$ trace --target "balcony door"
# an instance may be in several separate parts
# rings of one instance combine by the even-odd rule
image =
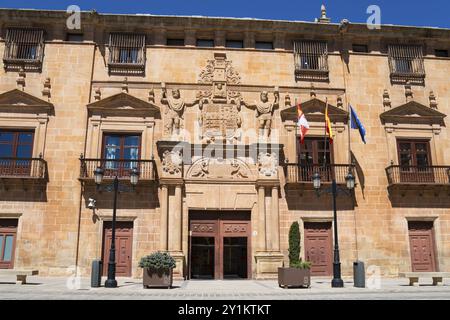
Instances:
[[[304,139],[304,144],[301,144],[299,138],[297,138],[297,145],[298,161],[300,168],[300,175],[301,181],[312,181],[312,175],[316,172],[320,173],[322,181],[331,181],[332,173],[330,166],[333,162],[333,150],[329,149],[333,147],[329,144],[329,140],[322,137],[313,137]]]
[[[400,176],[401,182],[410,182],[415,183],[428,182],[434,182],[434,176],[431,166],[432,166],[429,140],[398,140],[397,143],[398,154],[400,169]]]
[[[133,160],[140,160],[141,136],[137,134],[123,134],[109,133],[104,135],[103,144],[103,153],[102,158],[105,160],[103,164],[104,170],[104,174],[107,178],[109,176],[111,177],[116,175],[120,177],[126,177],[130,175],[131,169],[135,168],[139,169],[139,163]]]
[[[34,133],[33,131],[10,130],[0,130],[0,176],[29,176],[31,169],[31,161],[33,149]]]

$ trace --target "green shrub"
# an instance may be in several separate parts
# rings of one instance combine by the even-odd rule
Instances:
[[[298,261],[289,265],[291,266],[289,267],[293,268],[306,269],[310,269],[311,267],[311,262],[303,261]]]
[[[142,257],[139,263],[139,267],[143,268],[147,268],[155,270],[166,270],[175,268],[176,264],[174,258],[167,253],[163,252],[156,252],[149,255]]]
[[[292,224],[289,231],[289,262],[290,266],[300,261],[300,234],[299,225],[297,221],[296,221],[292,223]]]
[[[310,269],[311,263],[307,261],[303,262],[300,257],[300,234],[299,225],[297,221],[292,223],[289,232],[289,265],[291,268]]]

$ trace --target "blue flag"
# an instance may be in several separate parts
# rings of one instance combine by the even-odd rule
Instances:
[[[351,113],[350,114],[351,128],[354,129],[358,129],[361,136],[363,142],[366,144],[365,138],[366,132],[366,131],[363,125],[359,119],[355,111],[350,104],[350,109]]]

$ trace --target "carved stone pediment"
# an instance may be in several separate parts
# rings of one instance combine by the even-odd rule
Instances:
[[[95,102],[88,104],[87,107],[90,113],[95,114],[107,115],[108,114],[127,116],[150,116],[155,118],[160,117],[160,111],[159,107],[152,103],[144,101],[124,92],[117,94]]]
[[[316,98],[314,98],[303,103],[301,103],[301,107],[304,114],[308,121],[315,122],[324,122],[325,116],[326,102],[323,101]],[[332,122],[347,123],[348,119],[348,112],[330,104],[328,104],[328,114]],[[285,109],[280,112],[282,120],[284,121],[288,120],[297,121],[297,105]]]
[[[23,113],[53,113],[54,107],[52,103],[43,100],[25,92],[17,89],[11,90],[0,94],[0,112]]]
[[[396,107],[381,114],[380,117],[383,123],[391,123],[395,124],[399,123],[410,124],[428,124],[426,125],[435,124],[444,125],[444,119],[446,115],[436,110],[421,104],[414,100],[406,103],[400,106]]]
[[[202,157],[194,162],[189,169],[186,176],[187,179],[196,180],[217,180],[236,181],[234,180],[242,181],[251,180],[254,178],[250,168],[243,160],[236,158],[230,159]]]

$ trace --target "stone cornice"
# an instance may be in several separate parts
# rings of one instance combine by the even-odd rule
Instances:
[[[155,27],[164,28],[169,32],[173,30],[183,30],[187,28],[192,30],[213,31],[220,30],[228,32],[257,31],[272,33],[276,32],[292,36],[297,34],[310,35],[315,38],[319,35],[332,41],[339,32],[339,23],[320,23],[300,21],[253,19],[241,18],[209,17],[179,16],[163,16],[144,14],[100,14],[94,11],[89,12],[83,11],[81,15],[84,24],[94,25],[96,29],[106,28],[104,29],[116,28],[119,24],[124,31],[138,31],[151,32]],[[418,40],[439,40],[448,41],[450,37],[450,29],[412,26],[383,25],[380,30],[369,30],[365,23],[350,23],[346,35],[348,37],[378,37],[390,39],[401,38],[408,38]],[[51,26],[60,21],[64,26],[68,15],[65,11],[47,10],[0,9],[0,19],[3,23],[2,27],[14,24],[19,25],[25,24],[32,26],[46,25]],[[128,20],[125,27],[124,19]]]

